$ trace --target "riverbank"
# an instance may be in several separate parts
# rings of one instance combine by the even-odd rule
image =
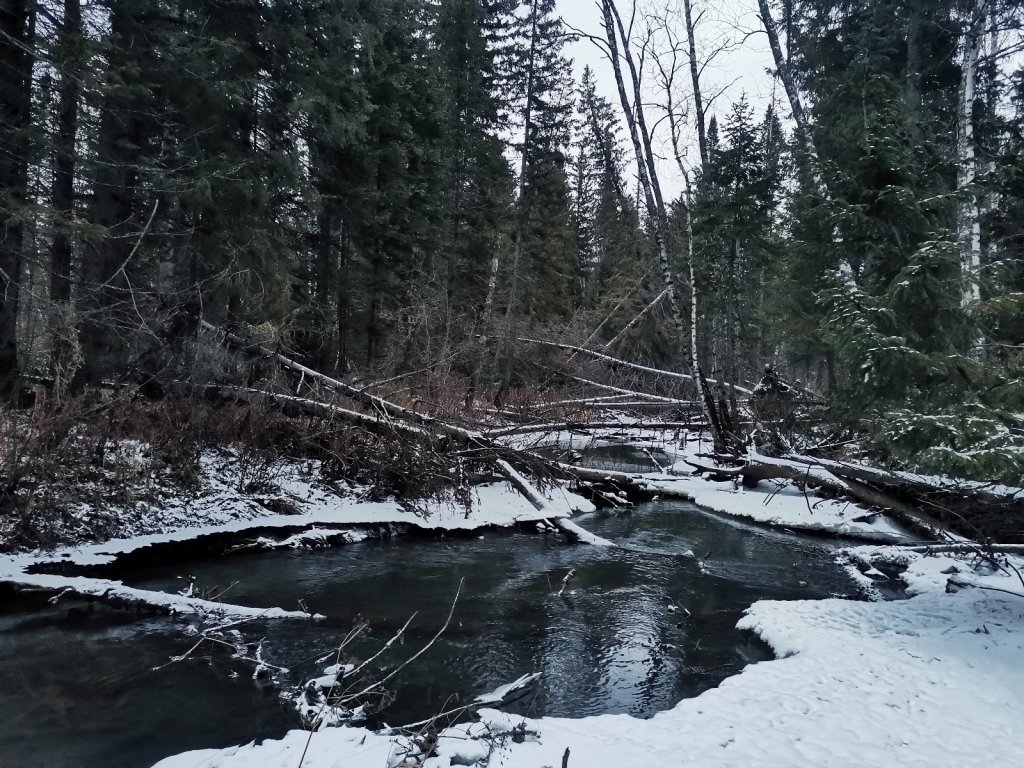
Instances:
[[[849,571],[869,590],[882,573],[899,572],[912,600],[868,603],[837,599],[755,601],[738,625],[765,640],[779,659],[748,667],[719,686],[646,720],[624,715],[530,719],[484,708],[477,721],[444,730],[434,756],[405,764],[444,768],[486,758],[512,768],[558,765],[569,748],[571,765],[608,766],[660,764],[685,758],[702,766],[862,765],[865,759],[915,766],[952,766],[981,751],[1013,764],[997,742],[1013,725],[1013,715],[1024,703],[1024,682],[1015,662],[1024,647],[1024,599],[1012,568],[1024,565],[1013,559],[1001,571],[989,561],[875,545],[848,550]],[[309,611],[207,601],[195,595],[133,589],[120,582],[81,574],[168,547],[225,536],[266,548],[315,545],[333,536],[354,542],[376,525],[451,531],[530,524],[550,529],[549,520],[594,507],[559,484],[547,488],[545,510],[540,510],[509,483],[495,482],[474,487],[469,507],[438,499],[414,507],[365,499],[365,489],[327,485],[311,462],[287,462],[259,492],[243,493],[223,453],[203,457],[204,481],[201,494],[166,496],[140,516],[136,535],[0,557],[0,579],[32,589],[145,605],[216,620],[261,618],[307,621],[319,616]],[[261,744],[185,753],[162,761],[161,768],[295,767],[309,743],[303,766],[396,766],[411,744],[408,736],[337,727],[316,732],[296,731]],[[677,488],[719,514],[745,520],[760,512],[762,525],[832,532],[822,511],[832,502],[774,485],[752,489],[686,476],[661,473],[633,476],[653,489]]]
[[[410,527],[434,531],[464,531],[531,524],[549,527],[551,521],[594,510],[594,505],[556,482],[545,490],[546,508],[541,512],[508,482],[490,482],[472,487],[467,504],[451,499],[426,499],[414,505],[368,500],[369,489],[322,482],[317,462],[280,460],[272,480],[255,491],[245,491],[238,476],[244,469],[227,454],[210,452],[200,458],[201,475],[199,491],[187,493],[166,488],[154,498],[118,510],[116,530],[123,534],[101,542],[80,542],[54,548],[0,555],[0,581],[22,589],[40,590],[127,605],[146,606],[163,612],[208,615],[224,618],[317,618],[310,614],[271,606],[255,608],[205,600],[191,595],[175,595],[131,589],[119,581],[89,575],[90,569],[110,564],[125,556],[144,557],[147,551],[212,539],[237,540],[239,547],[272,549],[281,546],[314,546],[328,538],[353,541],[365,537],[367,529],[399,530]],[[89,528],[88,519],[110,512],[82,505],[64,520],[67,532]]]
[[[568,766],[674,765],[683,762],[704,767],[769,766],[861,766],[867,763],[934,768],[963,765],[979,757],[1009,765],[1016,762],[1017,747],[1011,736],[1024,703],[1024,670],[1018,662],[1024,649],[1024,598],[1019,593],[1022,587],[1013,570],[1024,564],[1015,560],[1002,569],[966,558],[867,547],[851,551],[860,558],[896,562],[905,572],[913,597],[892,603],[837,600],[757,601],[739,623],[769,643],[778,659],[750,666],[714,688],[646,721],[620,714],[583,718],[523,718],[492,710],[480,711],[480,721],[443,730],[432,756],[417,756],[409,737],[354,728],[331,728],[312,733],[294,730],[282,739],[225,749],[192,751],[160,762],[158,768],[296,768],[314,768],[409,765],[439,768],[480,763],[515,768],[561,765],[568,749]]]

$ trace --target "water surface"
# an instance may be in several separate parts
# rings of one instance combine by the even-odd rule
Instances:
[[[285,685],[319,674],[315,658],[330,651],[358,619],[370,621],[370,633],[347,650],[354,661],[368,657],[414,613],[418,614],[401,644],[379,661],[383,672],[424,646],[443,623],[461,580],[463,586],[451,624],[440,640],[402,674],[392,689],[396,699],[379,716],[391,725],[420,720],[529,672],[543,672],[541,683],[508,708],[521,714],[569,716],[624,712],[645,718],[718,684],[749,662],[766,658],[765,648],[734,625],[754,600],[815,598],[854,592],[852,581],[832,561],[832,544],[737,523],[676,501],[651,502],[627,513],[595,513],[578,519],[584,527],[623,546],[615,549],[567,545],[561,536],[502,531],[457,538],[410,536],[320,550],[253,553],[126,573],[128,584],[176,591],[190,574],[201,588],[233,586],[223,599],[244,605],[295,607],[300,601],[330,618],[324,622],[262,622],[241,627],[249,641],[263,639],[263,657],[292,670],[279,681]],[[190,661],[151,670],[195,642],[181,634],[182,622],[145,620],[107,611],[72,613],[60,608],[0,615],[0,752],[11,766],[144,766],[167,754],[193,748],[219,746],[281,732],[292,723],[266,682],[252,680],[251,667],[229,658],[230,651],[211,648]],[[562,597],[556,595],[570,570],[575,571]]]

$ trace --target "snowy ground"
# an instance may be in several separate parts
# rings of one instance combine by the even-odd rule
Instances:
[[[162,606],[172,612],[208,614],[220,617],[311,618],[305,613],[274,608],[248,608],[183,596],[130,589],[118,581],[32,572],[41,564],[59,563],[78,567],[111,563],[119,556],[155,545],[193,540],[214,534],[237,533],[258,529],[312,529],[281,540],[267,540],[267,546],[292,546],[334,534],[354,539],[362,535],[357,526],[408,525],[430,530],[471,530],[492,526],[505,527],[527,522],[566,517],[577,511],[586,512],[594,510],[593,504],[557,485],[547,491],[548,508],[541,513],[509,483],[492,483],[474,487],[471,509],[442,501],[427,502],[419,509],[405,508],[393,501],[375,502],[361,500],[358,494],[317,482],[318,473],[305,462],[284,462],[274,476],[275,493],[240,493],[230,463],[212,453],[202,458],[203,478],[201,493],[169,495],[158,501],[147,502],[142,514],[132,515],[127,535],[107,541],[34,552],[0,555],[0,580],[25,586],[116,598]],[[268,507],[288,509],[288,513],[272,513]],[[77,513],[85,517],[96,511],[84,508]]]
[[[653,475],[645,479],[644,484],[649,490],[683,494],[697,504],[717,512],[793,530],[813,531],[872,541],[887,542],[909,542],[917,539],[883,514],[872,514],[871,510],[846,501],[823,499],[807,493],[788,482],[769,483],[763,482],[751,490],[732,482],[716,482],[697,476],[684,475],[678,476]]]
[[[991,591],[992,587],[1020,593],[1022,586],[1011,569],[975,568],[971,560],[867,547],[852,551],[861,559],[901,559],[915,597],[901,602],[861,602],[837,600],[755,603],[739,623],[771,644],[779,659],[751,666],[714,689],[645,721],[618,714],[580,719],[544,718],[530,721],[493,710],[481,710],[480,722],[452,727],[442,733],[435,755],[421,760],[407,738],[353,728],[331,728],[312,733],[294,730],[281,739],[226,749],[190,752],[161,761],[158,768],[296,768],[304,751],[303,768],[388,768],[398,765],[437,768],[475,764],[519,768],[561,765],[566,749],[570,750],[568,766],[604,767],[689,765],[711,768],[822,766],[859,768],[869,765],[939,768],[976,764],[1019,765],[1019,748],[1014,737],[1024,703],[1024,596]],[[948,578],[977,584],[946,593]]]

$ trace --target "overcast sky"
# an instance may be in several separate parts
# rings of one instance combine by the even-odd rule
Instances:
[[[774,99],[784,99],[784,93],[765,72],[771,65],[771,56],[766,37],[760,30],[760,21],[757,16],[757,0],[692,0],[693,15],[704,14],[697,28],[698,59],[702,60],[713,50],[728,44],[729,49],[715,58],[702,77],[702,90],[705,95],[719,94],[711,106],[711,112],[724,113],[744,91],[760,113]],[[587,64],[594,70],[601,93],[619,110],[619,103],[611,65],[600,49],[591,41],[583,39],[567,47],[567,54],[573,58],[578,80]],[[567,25],[586,33],[604,37],[598,0],[557,0],[557,7]],[[685,28],[682,23],[682,0],[638,0],[636,28],[642,28],[644,11],[664,17],[666,6],[676,22],[672,25],[674,35],[685,42]],[[661,152],[667,159],[660,164],[659,173],[667,196],[675,198],[683,187],[674,162],[668,162],[669,150],[667,128],[660,135]],[[690,104],[689,75],[685,74],[675,98]],[[645,75],[648,99],[663,101],[654,86],[652,72]],[[631,0],[617,0],[620,14],[627,23],[633,7]],[[691,118],[689,127],[690,157],[697,158],[695,129]],[[649,123],[661,116],[649,113]]]

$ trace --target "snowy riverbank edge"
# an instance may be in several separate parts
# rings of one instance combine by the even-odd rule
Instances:
[[[1013,573],[978,571],[962,558],[923,555],[893,548],[859,547],[850,553],[865,559],[902,560],[912,599],[892,602],[864,602],[835,599],[815,601],[761,601],[750,607],[738,626],[755,632],[773,648],[778,659],[753,665],[718,686],[646,721],[624,715],[526,720],[494,710],[481,710],[479,722],[451,727],[442,733],[434,756],[414,765],[437,768],[476,764],[517,768],[561,765],[568,748],[568,766],[602,767],[688,765],[704,768],[819,768],[858,768],[869,764],[938,768],[966,765],[983,755],[997,764],[1013,765],[1019,756],[1013,735],[1024,707],[1024,598],[985,590],[984,586],[1022,590]],[[282,739],[224,749],[191,751],[159,762],[158,768],[295,768],[316,768],[386,768],[399,764],[409,743],[406,738],[354,728],[331,728],[312,733],[292,730]],[[953,567],[976,586],[947,594],[946,585]]]
[[[106,565],[122,556],[160,545],[182,543],[217,535],[254,533],[275,529],[307,532],[294,538],[295,542],[334,535],[351,541],[365,537],[361,526],[403,526],[442,531],[468,531],[570,517],[573,513],[594,511],[592,503],[557,484],[547,489],[547,507],[542,513],[508,482],[482,484],[473,488],[471,509],[467,510],[453,503],[428,501],[420,511],[404,508],[394,501],[372,502],[311,481],[315,475],[297,463],[287,466],[275,480],[280,493],[274,496],[288,501],[293,514],[271,514],[258,495],[237,492],[231,473],[204,456],[204,492],[197,496],[176,496],[151,505],[148,525],[135,534],[102,542],[25,553],[0,555],[0,581],[25,587],[108,599],[130,604],[143,603],[176,614],[199,614],[222,618],[319,618],[310,614],[273,607],[247,607],[174,594],[133,589],[115,580],[37,571],[56,571],[55,563],[63,567]],[[267,547],[290,543],[266,540]],[[92,514],[94,510],[82,509],[79,514]]]
[[[713,464],[705,457],[710,445],[708,436],[683,431],[633,428],[618,430],[611,428],[586,435],[565,431],[554,431],[532,441],[514,437],[508,441],[519,448],[560,447],[564,449],[585,450],[593,446],[623,444],[665,452],[673,463],[663,472],[605,472],[609,479],[628,479],[629,483],[657,495],[688,500],[715,513],[773,527],[875,543],[904,544],[919,542],[919,538],[881,511],[844,500],[828,499],[806,492],[790,481],[764,481],[751,489],[732,481],[716,481],[694,474],[691,462],[704,465]],[[828,472],[819,467],[807,471],[828,477]]]

